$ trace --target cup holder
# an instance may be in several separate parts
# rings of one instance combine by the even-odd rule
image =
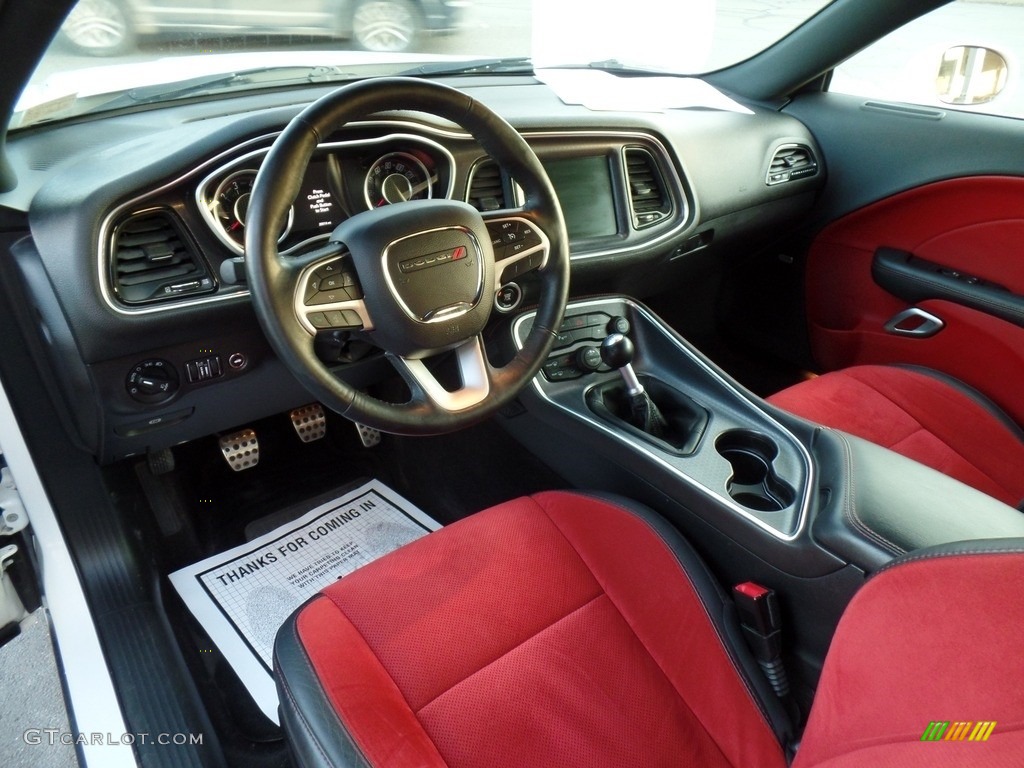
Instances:
[[[715,443],[716,449],[732,466],[732,474],[726,485],[727,491],[736,502],[753,510],[767,512],[781,511],[791,505],[796,497],[795,490],[778,476],[772,463],[778,454],[778,447],[769,437],[752,431],[740,429],[727,432],[721,435]]]

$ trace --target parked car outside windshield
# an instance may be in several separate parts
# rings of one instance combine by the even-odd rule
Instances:
[[[418,63],[517,59],[524,72],[537,67],[594,65],[599,68],[689,74],[707,72],[744,59],[765,48],[825,6],[828,0],[771,0],[751,18],[749,3],[742,0],[635,0],[629,4],[600,0],[582,6],[575,0],[369,0],[247,0],[226,5],[209,0],[80,0],[40,63],[11,127],[16,128],[102,109],[106,105],[84,102],[84,97],[253,68],[255,61],[266,67],[322,64],[321,80],[396,74]],[[259,79],[224,81],[224,90],[273,85],[273,78],[264,73]],[[197,95],[194,90],[166,89],[166,99]],[[48,107],[26,116],[25,109],[45,103]],[[251,57],[231,62],[224,56],[247,53]],[[284,85],[296,77],[293,70],[282,77]],[[123,108],[126,103],[117,100],[109,108]]]

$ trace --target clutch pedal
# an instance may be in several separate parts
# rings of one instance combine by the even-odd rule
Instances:
[[[292,425],[302,442],[307,443],[321,439],[325,436],[327,427],[325,413],[321,405],[316,402],[291,411],[289,415]]]
[[[381,442],[381,434],[378,430],[359,423],[355,421],[355,425],[361,441],[365,448],[370,448],[376,446]]]
[[[220,437],[219,443],[222,454],[232,470],[237,472],[252,468],[258,464],[260,451],[256,432],[252,429],[244,429],[235,433]]]

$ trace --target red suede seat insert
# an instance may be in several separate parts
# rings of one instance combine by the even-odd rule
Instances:
[[[915,371],[890,366],[858,366],[826,374],[784,390],[768,398],[773,405],[814,422],[838,429],[883,446],[935,469],[1012,506],[1017,506],[1024,497],[1024,443],[1006,426],[968,395],[942,381]]]
[[[445,528],[363,568],[330,587],[299,616],[298,632],[331,702],[357,745],[374,765],[525,766],[785,766],[778,742],[743,682],[674,554],[644,521],[609,502],[565,493],[548,493],[507,503]]]

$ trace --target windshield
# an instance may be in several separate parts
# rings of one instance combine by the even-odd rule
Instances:
[[[552,67],[590,67],[615,71],[636,70],[680,75],[705,73],[744,60],[780,39],[827,4],[826,0],[454,0],[233,0],[79,0],[40,63],[17,106],[11,128],[102,110],[241,89],[351,79],[379,75],[472,72],[525,72]]]

